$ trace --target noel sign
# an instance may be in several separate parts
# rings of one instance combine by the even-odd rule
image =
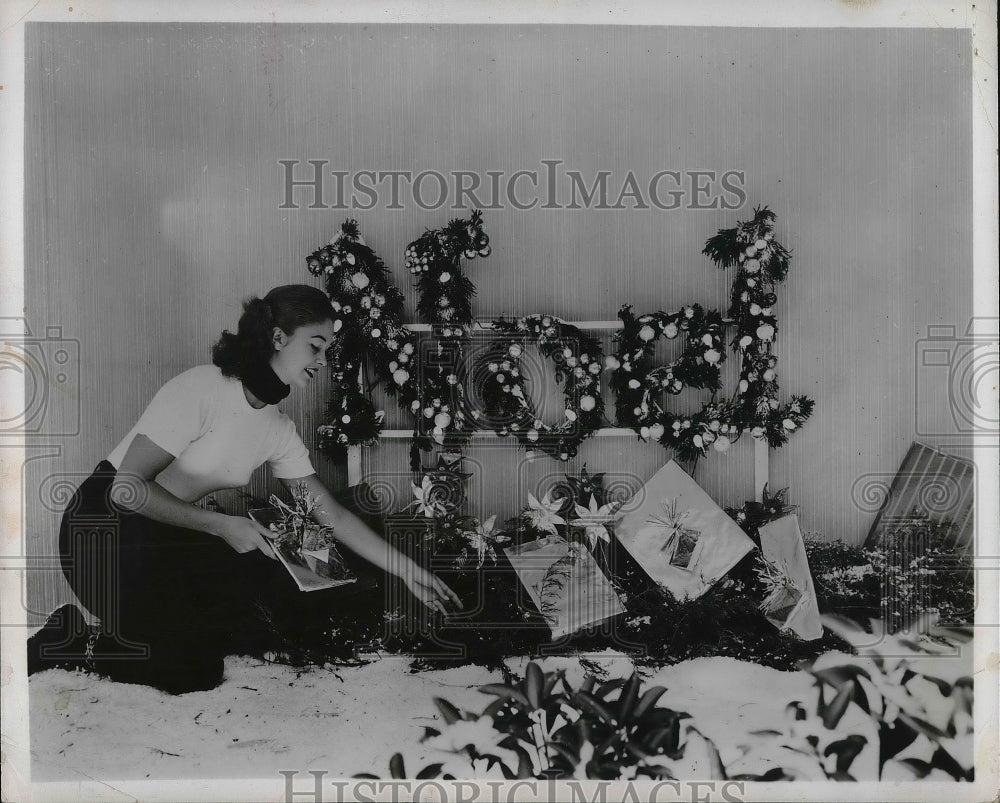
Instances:
[[[726,316],[693,303],[671,312],[657,311],[636,315],[628,304],[617,313],[624,327],[616,336],[616,354],[604,355],[597,340],[552,314],[492,321],[498,341],[472,361],[466,356],[473,322],[471,301],[476,289],[463,264],[492,253],[480,211],[423,234],[405,248],[405,265],[416,281],[419,317],[431,327],[433,342],[423,344],[403,323],[403,298],[384,263],[362,239],[356,220],[345,221],[338,236],[306,257],[309,271],[323,280],[334,310],[336,339],[331,347],[332,393],[327,420],[318,430],[320,449],[337,454],[350,446],[377,444],[384,414],[372,403],[371,392],[378,383],[414,418],[411,470],[420,471],[420,449],[461,447],[475,431],[488,428],[503,436],[512,436],[525,448],[568,461],[607,419],[600,385],[606,373],[614,396],[614,425],[633,429],[640,440],[658,442],[682,460],[692,462],[714,451],[724,452],[745,433],[778,449],[812,414],[813,400],[798,395],[783,404],[778,400],[777,359],[772,350],[777,330],[774,287],[788,275],[789,254],[773,235],[774,214],[764,206],[750,219],[709,238],[703,251],[720,269],[736,268]],[[533,344],[552,364],[563,387],[564,407],[562,420],[545,422],[537,416],[521,367],[521,356]],[[665,400],[686,388],[709,390],[711,397],[694,415],[671,412]],[[726,359],[727,341],[740,361],[740,379],[731,396],[722,396],[720,365]],[[653,365],[654,347],[661,338],[682,340],[682,355],[666,365]],[[691,536],[678,534],[671,560],[690,558]],[[466,390],[473,378],[482,403],[473,406]],[[368,365],[375,376],[364,388],[357,383]]]

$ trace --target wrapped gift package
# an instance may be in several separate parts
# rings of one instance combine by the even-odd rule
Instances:
[[[769,621],[780,629],[788,629],[803,639],[810,640],[821,638],[823,631],[818,605],[801,533],[796,515],[791,514],[759,528],[763,558],[779,571],[787,576],[788,581],[764,611]]]
[[[545,619],[555,640],[582,629],[594,626],[624,612],[623,606],[610,582],[598,566],[590,552],[581,544],[554,537],[534,541],[514,547],[504,548],[505,554],[532,602]]]
[[[624,514],[615,528],[615,535],[631,556],[648,575],[679,599],[699,597],[755,547],[754,543],[711,497],[672,459],[650,479],[639,493],[623,506]]]

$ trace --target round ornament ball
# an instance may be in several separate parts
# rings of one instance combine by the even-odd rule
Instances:
[[[348,414],[344,414],[341,418],[342,423],[346,424],[350,423],[352,417]]]

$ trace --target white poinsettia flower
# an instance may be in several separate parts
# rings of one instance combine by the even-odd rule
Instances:
[[[433,484],[429,476],[425,475],[422,480],[420,488],[411,482],[411,488],[415,499],[404,509],[415,508],[415,513],[421,513],[428,518],[445,515],[446,511],[444,505],[440,500],[434,499],[434,491]]]
[[[497,516],[493,515],[484,522],[477,521],[474,529],[466,531],[464,534],[471,547],[476,550],[478,559],[477,568],[482,566],[487,555],[495,562],[496,558],[495,545],[509,540],[506,536],[494,534],[493,529]]]
[[[528,497],[528,507],[522,514],[522,518],[529,522],[533,528],[553,535],[557,534],[556,525],[566,523],[565,519],[558,514],[563,503],[561,499],[551,500],[551,489],[544,496],[540,501],[529,492]]]
[[[595,496],[591,494],[589,506],[575,505],[575,511],[577,518],[573,524],[584,527],[589,547],[594,547],[599,539],[610,544],[610,534],[605,526],[614,522],[615,518],[613,514],[614,504],[610,503],[598,506]]]

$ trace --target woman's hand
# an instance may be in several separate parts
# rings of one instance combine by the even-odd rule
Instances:
[[[444,615],[450,605],[460,609],[463,607],[459,598],[447,585],[428,571],[411,562],[409,567],[400,576],[414,596],[429,609]]]
[[[237,553],[247,553],[257,549],[273,560],[277,559],[267,539],[269,532],[264,526],[248,518],[220,514],[222,521],[214,533],[221,538]]]

